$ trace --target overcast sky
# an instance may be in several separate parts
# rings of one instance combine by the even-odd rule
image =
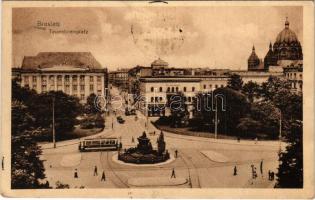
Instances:
[[[286,16],[290,23],[290,29],[294,31],[303,46],[303,7],[173,7],[169,6],[163,7],[157,7],[153,4],[148,7],[131,7],[75,8],[13,8],[13,63],[14,67],[20,66],[24,56],[35,56],[38,52],[71,51],[90,51],[100,63],[111,70],[139,65],[149,66],[152,61],[160,57],[174,67],[200,67],[242,69],[247,69],[247,59],[254,43],[258,57],[263,58],[268,50],[269,42],[274,42],[278,33],[283,30]],[[48,29],[55,30],[86,30],[88,34],[77,34],[64,33],[52,34]],[[37,28],[38,21],[45,22],[58,22],[60,27],[49,27],[45,30]]]

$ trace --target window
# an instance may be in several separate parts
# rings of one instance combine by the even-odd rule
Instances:
[[[192,98],[191,100],[191,97],[188,97],[188,102],[191,102]]]
[[[180,91],[179,90],[178,86],[177,88],[176,86],[176,92]]]
[[[32,82],[35,83],[37,82],[37,77],[35,76],[32,77]]]
[[[212,89],[212,84],[209,85],[210,89]]]
[[[296,89],[296,82],[292,83],[294,84],[294,89]]]
[[[90,82],[94,82],[94,77],[92,76],[90,76]]]
[[[85,99],[85,95],[83,94],[80,95],[80,100],[84,100]]]
[[[66,75],[65,78],[65,82],[68,83],[69,83],[69,78],[70,80],[69,75]]]
[[[77,82],[77,76],[75,74],[72,78],[73,83],[74,82]]]
[[[225,85],[221,84],[221,88],[225,87],[223,86]]]
[[[84,91],[85,89],[85,85],[80,85],[80,91]]]
[[[92,83],[90,86],[90,92],[92,93],[94,90],[94,85]]]
[[[29,77],[28,76],[24,76],[24,80],[25,84],[28,84],[29,82]]]
[[[70,93],[70,87],[71,86],[67,85],[65,87],[65,93],[68,94]]]
[[[203,88],[206,89],[206,85],[203,85]]]
[[[158,97],[155,97],[155,102],[158,102]]]
[[[101,80],[101,76],[97,76],[97,82],[99,82],[100,84]]]
[[[167,92],[170,92],[170,87],[167,87]]]
[[[160,102],[164,99],[162,97],[159,98]]]
[[[299,75],[300,79],[302,79],[302,74]]]
[[[153,102],[154,101],[154,97],[151,97],[151,102]]]
[[[296,73],[294,73],[294,79],[296,79]]]
[[[42,92],[46,92],[47,90],[47,86],[46,85],[42,85]]]
[[[76,93],[77,89],[77,85],[73,85],[73,91],[75,91]]]
[[[42,85],[46,85],[47,83],[47,77],[45,76],[41,76],[42,81]]]
[[[159,89],[159,92],[162,92],[163,90],[163,88],[161,86]]]
[[[80,82],[84,82],[85,81],[85,77],[86,76],[82,75],[80,77]]]
[[[185,87],[184,86],[183,91],[186,92],[187,88]]]
[[[217,83],[215,86],[215,89],[219,88],[218,87]]]
[[[171,88],[172,92],[176,91],[174,89],[174,87]]]
[[[192,92],[194,92],[195,91],[195,87],[192,87]]]
[[[154,87],[151,87],[151,92],[153,92],[154,91]]]

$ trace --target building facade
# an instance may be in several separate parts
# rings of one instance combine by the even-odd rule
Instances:
[[[295,64],[297,65],[291,64],[290,66],[284,67],[284,76],[285,76],[287,80],[289,80],[291,84],[291,88],[292,92],[299,94],[301,94],[303,90],[303,64],[301,63]]]
[[[118,69],[118,70],[110,72],[109,73],[109,83],[110,83],[120,88],[121,90],[126,91],[128,90],[128,73],[129,69]]]
[[[89,52],[42,52],[35,56],[28,57],[24,57],[21,68],[17,68],[13,69],[14,73],[19,75],[21,87],[33,89],[39,93],[42,93],[52,91],[61,91],[67,94],[79,98],[81,103],[85,103],[88,96],[93,93],[99,96],[103,96],[107,95],[107,69],[102,67]]]

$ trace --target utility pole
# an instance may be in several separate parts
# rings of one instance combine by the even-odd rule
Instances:
[[[215,139],[217,139],[217,127],[218,129],[217,125],[218,127],[218,122],[217,109],[218,111],[217,106],[217,98],[215,98],[216,107],[215,112]]]
[[[52,102],[52,126],[53,140],[53,147],[56,148],[55,132],[55,97],[53,97]]]
[[[282,114],[280,108],[279,111],[280,116],[279,123],[279,154],[281,151],[281,145],[282,131]]]

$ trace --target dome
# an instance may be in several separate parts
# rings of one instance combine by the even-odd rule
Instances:
[[[151,67],[168,67],[168,63],[165,61],[159,58],[158,59],[154,61],[151,63]]]
[[[248,61],[254,61],[259,60],[259,58],[255,52],[255,47],[253,46],[251,55],[249,56]]]
[[[296,34],[290,29],[289,28],[289,23],[287,19],[285,23],[285,28],[279,33],[276,39],[276,43],[281,43],[286,42],[284,43],[298,42],[298,40]]]

